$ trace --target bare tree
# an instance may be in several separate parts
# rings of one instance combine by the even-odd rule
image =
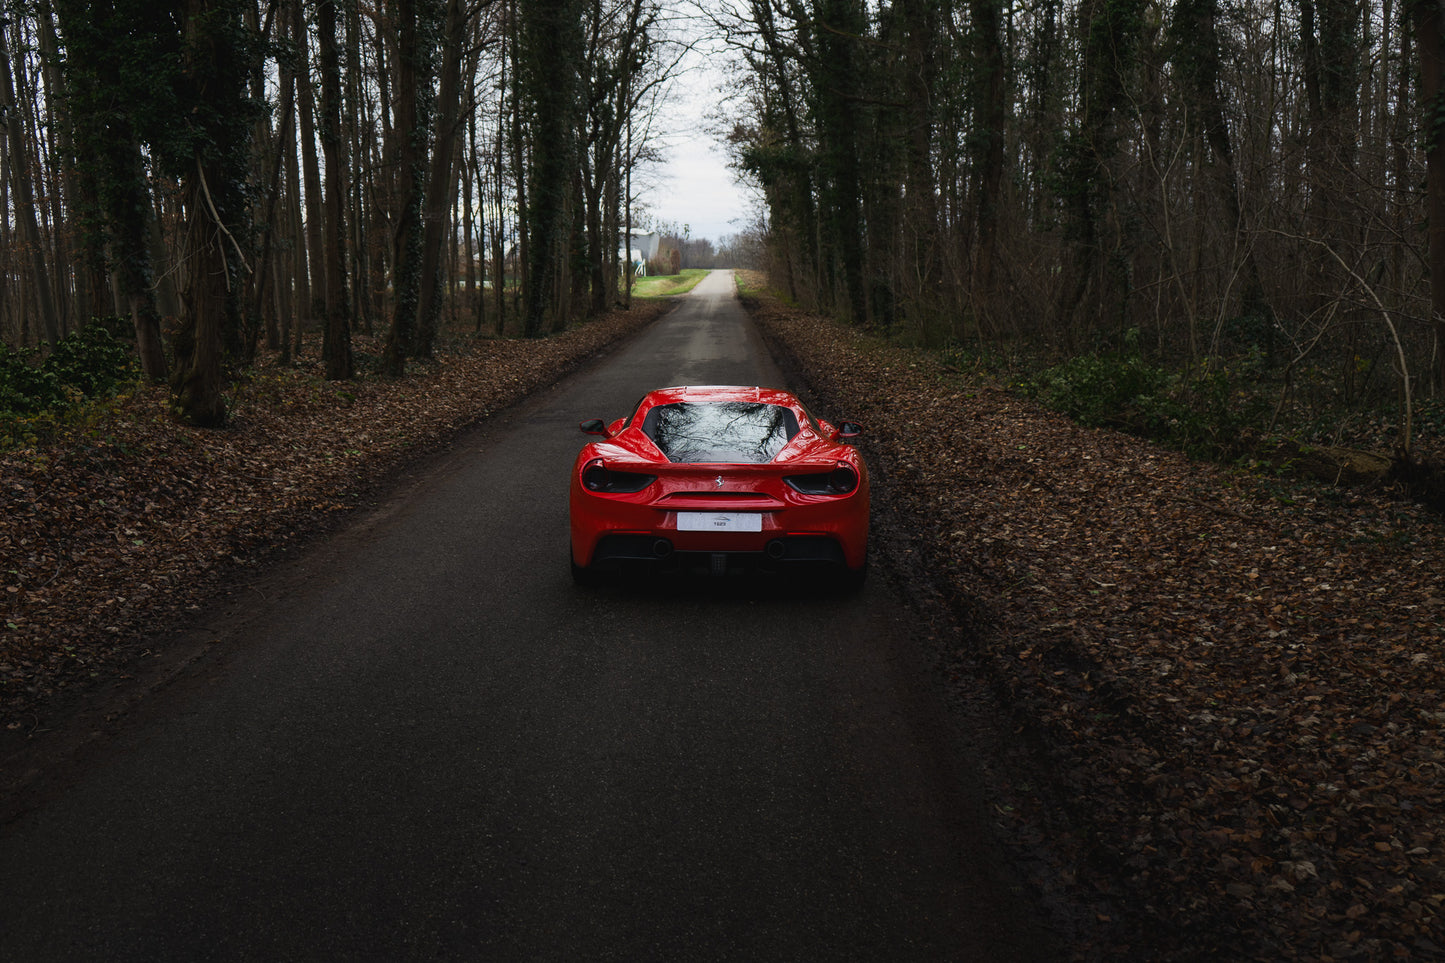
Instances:
[[[15,51],[7,38],[6,19],[0,15],[0,47],[4,48],[0,63],[0,112],[5,118],[8,149],[6,160],[15,202],[14,209],[19,226],[21,243],[28,252],[29,289],[37,309],[43,337],[53,345],[61,335],[59,314],[50,289],[49,278],[36,211],[26,134],[23,127],[23,113],[16,95],[11,66]]]

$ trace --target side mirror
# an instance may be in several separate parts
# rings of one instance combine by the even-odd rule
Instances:
[[[579,423],[579,428],[584,434],[606,436],[606,427],[605,422],[600,419],[593,419]]]
[[[841,439],[853,439],[861,436],[863,429],[861,425],[855,422],[848,421],[844,421],[838,426],[837,437]]]

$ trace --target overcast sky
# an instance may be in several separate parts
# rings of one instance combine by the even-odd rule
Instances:
[[[752,219],[751,202],[746,191],[736,183],[733,172],[728,169],[723,149],[704,129],[710,125],[704,115],[716,107],[720,80],[717,74],[704,68],[687,71],[678,76],[664,111],[676,133],[668,135],[664,151],[668,161],[648,177],[656,182],[647,187],[644,199],[656,223],[673,223],[690,227],[690,238],[707,238],[716,243],[724,236],[741,232]],[[687,117],[694,118],[691,131],[687,130]]]
[[[659,182],[648,190],[646,201],[656,221],[689,226],[691,238],[707,238],[716,243],[725,235],[738,233],[749,218],[749,204],[742,189],[734,182],[734,175],[727,167],[721,148],[707,135],[699,133],[697,137],[681,142],[667,150],[668,162],[657,175]]]

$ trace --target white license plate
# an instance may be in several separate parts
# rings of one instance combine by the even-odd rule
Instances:
[[[679,512],[677,518],[677,530],[684,531],[760,532],[762,528],[762,514],[755,513]]]

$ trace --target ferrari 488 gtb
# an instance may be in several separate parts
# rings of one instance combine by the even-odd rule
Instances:
[[[837,427],[812,417],[793,394],[760,387],[672,387],[647,393],[629,417],[607,424],[598,419],[581,424],[583,432],[598,437],[581,448],[569,483],[572,575],[580,582],[591,581],[596,573],[638,562],[704,566],[718,575],[738,566],[777,570],[807,566],[841,569],[843,584],[857,588],[866,574],[870,489],[864,460],[848,441],[861,433],[858,425],[842,421]]]

